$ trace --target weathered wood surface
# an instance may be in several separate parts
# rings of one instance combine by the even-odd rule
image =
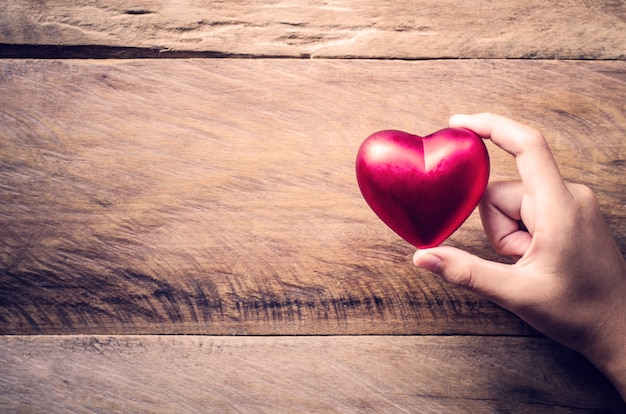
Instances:
[[[626,58],[626,4],[622,1],[515,0],[501,1],[457,1],[453,0],[381,1],[348,0],[326,1],[270,1],[249,0],[234,2],[199,1],[113,0],[43,1],[3,0],[0,19],[0,56],[44,56],[48,57],[89,56],[156,56],[162,53],[171,55],[224,56],[345,57],[411,59],[434,58],[503,58],[622,59]],[[71,46],[67,48],[47,48],[15,45],[42,45]]]
[[[592,186],[624,252],[626,248],[625,176],[626,162],[626,62],[446,61],[224,60],[62,61],[0,60],[0,332],[6,334],[49,333],[150,334],[528,334],[533,332],[523,322],[492,304],[414,268],[410,261],[413,249],[384,226],[367,207],[356,186],[352,163],[361,140],[378,129],[395,128],[425,134],[445,126],[450,113],[489,110],[532,124],[545,132],[567,179]],[[475,213],[448,242],[482,256],[499,260],[489,248]],[[515,178],[514,162],[491,144],[492,180]]]
[[[0,336],[0,412],[208,412],[626,412],[612,386],[579,356],[539,336],[517,318],[410,265],[413,249],[390,232],[368,209],[356,189],[352,162],[360,141],[376,129],[397,128],[426,134],[444,126],[449,113],[490,110],[524,121],[545,131],[566,178],[593,187],[621,248],[626,255],[626,108],[626,62],[464,61],[403,62],[292,60],[183,60],[148,61],[66,61],[0,60],[0,334],[53,333],[65,336]],[[626,3],[619,1],[508,1],[322,2],[82,1],[6,1],[0,7],[0,57],[43,58],[252,57],[417,59],[466,58],[626,59]],[[495,260],[475,215],[447,242]],[[125,334],[347,334],[356,336],[233,337],[125,336]],[[513,161],[490,145],[493,180],[515,178]],[[375,334],[456,334],[471,336],[359,336]],[[67,335],[85,333],[115,336]]]
[[[580,356],[545,339],[493,337],[271,337],[35,336],[31,337],[2,337],[3,350],[0,354],[0,409],[4,412],[194,412],[283,413],[293,412],[440,413],[480,413],[503,412],[526,413],[563,413],[626,412],[626,406],[604,378]]]

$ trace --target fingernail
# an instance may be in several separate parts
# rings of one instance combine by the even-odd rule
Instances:
[[[413,262],[417,267],[425,269],[430,271],[436,273],[438,272],[442,261],[439,257],[433,254],[418,251],[414,256]]]
[[[449,119],[449,124],[452,125],[462,123],[467,119],[467,115],[463,114],[454,114],[456,115],[452,115]]]

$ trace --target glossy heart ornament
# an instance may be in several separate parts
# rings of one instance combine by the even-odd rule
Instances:
[[[489,172],[489,156],[482,139],[469,129],[448,128],[423,137],[399,131],[389,130],[374,133],[363,142],[357,155],[356,170],[358,185],[365,200],[382,221],[405,240],[418,248],[432,247],[440,244],[456,230],[469,216],[480,200],[488,182]]]

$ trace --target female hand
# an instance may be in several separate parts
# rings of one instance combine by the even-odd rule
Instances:
[[[480,215],[486,234],[497,253],[515,258],[516,262],[511,265],[487,261],[455,248],[443,246],[416,251],[414,265],[437,273],[449,281],[479,294],[515,313],[539,331],[582,354],[604,372],[626,400],[626,264],[590,189],[582,185],[565,183],[545,139],[537,130],[500,116],[484,113],[473,115],[455,115],[450,120],[450,126],[468,128],[485,138],[489,138],[498,146],[515,157],[521,181],[490,183],[479,206]]]

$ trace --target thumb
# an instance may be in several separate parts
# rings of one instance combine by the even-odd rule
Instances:
[[[414,254],[413,261],[416,266],[430,271],[439,275],[448,281],[476,293],[505,307],[508,301],[507,286],[511,280],[512,270],[509,265],[488,261],[459,249],[447,246],[419,250]]]

